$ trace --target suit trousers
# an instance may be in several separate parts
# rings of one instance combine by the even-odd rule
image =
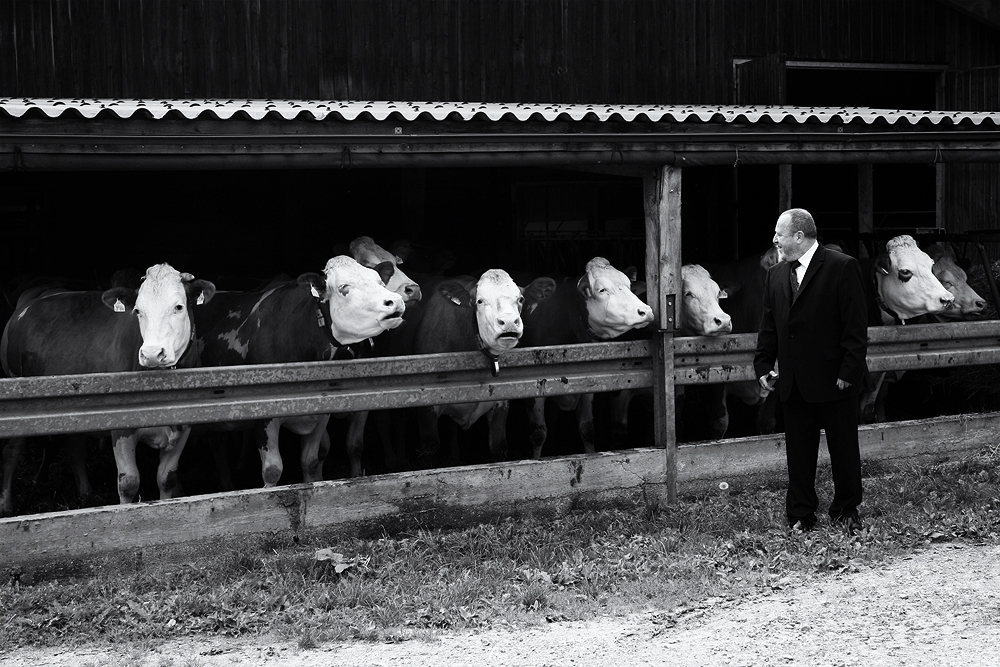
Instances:
[[[862,499],[862,485],[858,428],[858,398],[853,392],[843,399],[817,403],[807,402],[802,396],[797,385],[793,385],[788,399],[782,403],[785,428],[788,477],[788,488],[786,500],[786,514],[790,526],[799,520],[811,525],[815,523],[818,499],[815,489],[815,481],[821,428],[825,430],[831,462],[835,496],[828,510],[832,520],[858,516],[858,508]]]

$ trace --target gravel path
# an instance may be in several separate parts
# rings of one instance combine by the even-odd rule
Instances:
[[[145,655],[117,654],[104,648],[73,647],[0,653],[0,665],[6,667],[90,665],[170,667],[309,667],[332,666],[483,667],[487,665],[602,667],[609,665],[670,665],[675,667],[784,665],[889,667],[994,665],[1000,652],[1000,545],[939,544],[883,567],[851,574],[825,576],[764,596],[733,602],[712,599],[696,609],[556,624],[518,632],[508,630],[441,634],[436,641],[411,641],[399,644],[340,643],[309,651],[286,645],[223,639],[206,642],[179,641],[162,645]]]

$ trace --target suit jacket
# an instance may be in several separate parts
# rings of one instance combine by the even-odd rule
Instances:
[[[778,389],[781,401],[788,399],[794,381],[804,399],[809,402],[825,402],[859,394],[867,372],[867,312],[860,265],[854,257],[819,246],[816,250],[793,301],[790,283],[790,268],[788,262],[781,262],[768,270],[765,280],[762,314],[754,363],[757,378],[767,374],[778,360]],[[851,387],[840,391],[836,385],[837,378],[849,382]]]

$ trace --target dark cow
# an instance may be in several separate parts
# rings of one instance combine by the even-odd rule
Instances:
[[[216,288],[211,283],[177,271],[167,264],[149,267],[139,288],[115,287],[104,292],[73,292],[57,290],[32,290],[22,295],[0,341],[0,357],[5,373],[10,377],[129,371],[197,366],[198,362],[197,346],[192,344],[195,333],[193,313],[211,300]],[[118,472],[118,490],[121,503],[133,502],[139,486],[139,474],[135,461],[135,445],[140,439],[161,449],[157,479],[161,498],[172,498],[179,492],[177,465],[190,431],[189,426],[115,430],[111,433]],[[13,472],[25,442],[25,438],[12,438],[6,447],[3,489],[0,493],[0,513],[10,514],[13,510],[11,491]],[[81,462],[77,460],[78,482],[82,495],[89,493],[89,482],[80,478]]]
[[[346,347],[364,341],[401,324],[404,305],[400,295],[388,290],[384,285],[392,276],[392,267],[380,265],[378,271],[364,267],[351,257],[337,256],[328,261],[323,274],[309,273],[301,275],[297,280],[257,292],[219,292],[211,304],[198,313],[197,322],[204,366],[287,363],[330,360]],[[329,414],[265,419],[245,424],[228,424],[228,428],[254,427],[262,461],[263,485],[270,487],[277,484],[283,471],[279,446],[279,432],[282,427],[302,436],[300,455],[303,481],[310,482],[322,480],[322,460],[328,451],[330,442],[326,430]]]
[[[644,327],[653,321],[652,309],[633,293],[630,278],[614,267],[605,258],[597,257],[587,263],[584,275],[576,278],[563,278],[554,283],[554,287],[543,290],[531,289],[539,295],[532,299],[524,315],[525,331],[521,343],[522,347],[565,345],[611,340],[635,329]],[[594,394],[577,394],[551,397],[562,410],[576,410],[578,430],[586,452],[595,452],[595,438],[593,408]],[[548,434],[545,418],[545,397],[530,399],[529,424],[529,438],[533,448],[532,457],[539,459]]]
[[[416,305],[423,298],[420,286],[406,275],[400,267],[404,260],[401,256],[385,250],[370,237],[364,236],[357,238],[350,243],[349,250],[352,257],[363,266],[374,269],[378,267],[392,267],[392,272],[386,283],[386,288],[401,295],[407,309]],[[362,460],[364,447],[364,433],[368,417],[368,411],[339,414],[349,420],[346,437],[346,447],[350,468],[350,477],[357,477],[363,474]],[[389,438],[387,429],[383,428],[383,445],[386,462],[390,469],[400,467]],[[376,353],[384,352],[386,335],[375,342]],[[407,241],[400,249],[405,254],[413,253],[413,249]]]
[[[959,266],[957,257],[951,244],[938,242],[929,246],[924,250],[934,263],[932,269],[934,276],[941,282],[942,286],[955,297],[954,306],[946,309],[937,316],[943,320],[968,320],[982,317],[987,303],[968,283],[968,277],[965,270]]]
[[[478,280],[465,276],[435,279],[424,285],[424,299],[416,308],[406,310],[405,323],[389,341],[391,355],[436,354],[479,350],[484,356],[484,371],[498,372],[500,357],[518,344],[523,332],[521,312],[525,299],[518,287],[504,270],[492,269],[483,273]],[[503,460],[507,456],[506,420],[509,408],[508,402],[504,400],[443,405],[416,408],[421,447],[420,457],[428,464],[436,463],[440,450],[438,420],[443,415],[448,416],[461,428],[467,430],[485,414],[489,422],[489,450],[494,460]],[[397,414],[396,442],[397,456],[404,452],[398,436],[402,429],[397,427],[405,415]],[[529,290],[540,291],[546,279],[539,279]]]

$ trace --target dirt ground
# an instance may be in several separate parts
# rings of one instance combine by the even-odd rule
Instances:
[[[398,644],[340,643],[305,651],[294,645],[231,639],[204,641],[181,640],[157,646],[143,654],[82,646],[0,653],[0,665],[5,667],[54,666],[259,667],[381,666],[454,667],[490,665],[604,667],[608,665],[735,666],[779,665],[842,666],[994,665],[1000,650],[1000,545],[975,546],[953,543],[929,545],[925,550],[876,569],[841,575],[818,575],[771,594],[740,601],[710,600],[696,608],[651,611],[628,617],[562,623],[521,631],[501,629],[475,633],[442,633],[431,641],[410,641]]]

